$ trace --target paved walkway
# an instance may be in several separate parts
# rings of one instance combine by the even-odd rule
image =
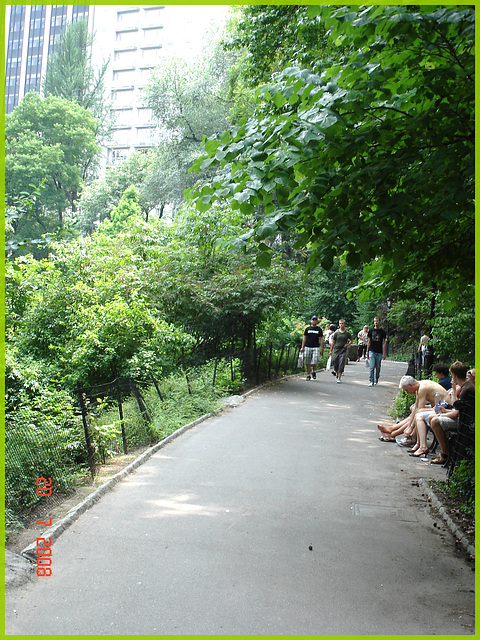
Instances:
[[[445,470],[411,458],[395,444],[380,443],[375,423],[386,418],[406,365],[386,361],[379,386],[370,389],[364,363],[348,364],[343,384],[337,384],[329,372],[321,372],[315,382],[296,377],[253,393],[242,405],[203,422],[163,448],[77,520],[53,545],[53,574],[6,591],[6,634],[43,635],[404,635],[472,635],[474,573],[448,532],[434,515],[413,479],[421,476],[445,478]]]

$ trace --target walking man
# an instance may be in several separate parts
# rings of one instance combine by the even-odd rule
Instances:
[[[369,360],[369,386],[373,386],[378,383],[381,367],[381,361],[386,359],[386,332],[380,325],[380,319],[377,315],[374,319],[374,328],[369,330],[368,337],[367,351]]]
[[[302,344],[300,351],[304,354],[304,362],[306,366],[307,375],[306,379],[308,382],[311,378],[316,379],[316,369],[319,359],[319,353],[323,356],[323,345],[324,347],[323,333],[322,329],[318,325],[318,317],[314,314],[311,319],[311,325],[305,328]]]
[[[333,374],[336,375],[337,383],[341,383],[341,378],[344,371],[346,360],[346,355],[348,347],[353,343],[353,338],[349,331],[346,328],[346,323],[345,319],[339,319],[339,328],[334,333],[331,339],[330,356],[333,352],[332,360]]]

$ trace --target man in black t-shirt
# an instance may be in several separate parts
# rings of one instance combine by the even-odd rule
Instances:
[[[381,367],[382,359],[386,360],[386,332],[380,325],[380,319],[377,315],[374,319],[374,328],[369,330],[368,335],[367,352],[369,360],[369,385],[373,386],[378,383]]]
[[[319,353],[323,354],[323,331],[318,325],[318,318],[315,314],[311,319],[311,325],[305,329],[301,348],[300,352],[304,354],[304,362],[306,365],[307,375],[306,380],[310,380],[311,378],[316,379],[316,369],[319,359]],[[312,367],[312,376],[309,374]]]

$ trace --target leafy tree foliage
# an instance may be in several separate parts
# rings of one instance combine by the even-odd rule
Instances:
[[[270,271],[259,269],[252,257],[220,249],[219,238],[232,238],[241,229],[241,216],[216,207],[210,212],[199,217],[196,212],[185,211],[171,230],[162,260],[159,265],[160,271],[156,279],[160,288],[170,321],[180,318],[184,328],[196,337],[199,347],[208,353],[214,353],[216,349],[224,347],[231,349],[233,344],[242,349],[253,342],[255,329],[272,314],[288,305],[298,280],[276,259]]]
[[[9,258],[20,251],[24,251],[41,246],[45,246],[54,239],[54,234],[44,233],[41,238],[29,238],[19,239],[17,233],[21,220],[25,221],[28,217],[33,218],[35,214],[35,207],[38,201],[40,201],[45,187],[43,182],[36,188],[32,189],[31,193],[22,193],[17,196],[10,196],[5,203],[5,255]]]
[[[198,352],[204,357],[247,344],[252,340],[255,329],[267,317],[288,303],[296,279],[279,264],[267,272],[258,269],[252,260],[238,253],[217,251],[217,238],[221,232],[232,238],[240,232],[240,217],[219,209],[199,219],[196,212],[186,212],[171,223],[156,219],[148,223],[141,219],[134,187],[126,192],[124,202],[104,225],[113,233],[98,232],[67,243],[55,243],[49,260],[37,261],[29,257],[10,262],[8,270],[6,305],[9,342],[23,354],[28,354],[49,369],[51,379],[71,390],[79,379],[84,384],[109,381],[118,376],[143,369],[143,374],[169,372],[179,360],[181,348]]]
[[[99,232],[114,236],[121,232],[131,221],[132,216],[140,219],[141,215],[141,209],[138,200],[138,190],[132,185],[124,192],[117,207],[112,210],[109,220],[105,220],[99,229]]]
[[[181,58],[171,58],[155,71],[146,90],[146,105],[150,107],[158,124],[158,144],[156,156],[157,162],[150,175],[149,183],[153,191],[157,193],[158,202],[162,204],[171,203],[177,205],[183,201],[183,191],[194,184],[194,177],[188,174],[188,170],[194,161],[201,153],[200,145],[204,137],[219,134],[228,126],[231,103],[228,99],[229,79],[228,71],[229,65],[233,60],[233,56],[222,51],[217,45],[205,51],[200,58],[187,61]]]
[[[125,245],[121,234],[115,237],[97,233],[90,237],[56,245],[50,260],[29,271],[28,281],[23,283],[24,289],[30,293],[32,286],[31,278],[35,278],[35,291],[29,295],[24,308],[9,290],[7,297],[13,299],[9,306],[19,310],[16,319],[16,328],[13,339],[21,353],[27,353],[48,365],[50,378],[71,390],[79,379],[84,384],[109,381],[119,375],[129,375],[129,362],[147,342],[164,354],[169,352],[170,335],[182,345],[180,334],[163,320],[162,314],[141,295],[140,276],[131,249]]]
[[[107,137],[113,123],[110,114],[110,105],[105,92],[105,77],[109,61],[105,61],[97,70],[92,62],[92,47],[95,36],[89,32],[86,18],[76,22],[68,24],[54,50],[49,56],[43,86],[44,95],[58,96],[74,102],[91,111],[98,122],[97,140],[101,141]]]
[[[311,247],[310,268],[319,263],[328,270],[336,256],[342,256],[351,267],[366,265],[365,287],[377,296],[401,289],[404,283],[413,278],[421,286],[437,288],[452,303],[473,284],[474,215],[473,211],[474,61],[473,53],[474,11],[469,7],[372,7],[308,7],[308,16],[320,16],[338,50],[337,59],[315,73],[310,70],[290,67],[279,72],[273,82],[258,89],[259,105],[255,116],[205,144],[205,155],[193,164],[196,171],[217,166],[219,171],[210,183],[202,183],[190,193],[200,212],[208,209],[214,201],[225,198],[247,216],[261,204],[266,215],[236,243],[245,245],[251,237],[258,241],[263,256],[270,251],[265,239],[284,229],[296,229],[300,245]]]
[[[102,222],[109,217],[111,212],[119,203],[122,195],[129,186],[135,186],[138,193],[138,201],[143,217],[147,222],[149,214],[162,200],[155,179],[158,175],[157,149],[153,149],[146,152],[137,152],[129,154],[123,161],[107,166],[104,176],[89,184],[84,190],[79,201],[79,214],[78,227],[82,233],[91,233]]]
[[[471,367],[475,367],[475,340],[474,336],[475,322],[475,304],[472,298],[462,296],[455,310],[455,315],[445,308],[444,302],[439,303],[432,325],[432,332],[433,338],[432,343],[437,359],[442,360],[449,364],[455,360],[459,360]]]
[[[21,194],[28,194],[35,187],[45,181],[43,194],[37,196],[28,211],[28,215],[20,215],[16,221],[15,239],[20,240],[30,237],[37,237],[43,233],[64,227],[65,213],[75,211],[76,203],[89,169],[99,152],[95,137],[98,125],[90,112],[77,104],[60,97],[50,96],[44,99],[31,91],[5,120],[5,191],[7,205],[14,205]]]
[[[351,328],[356,320],[357,310],[356,300],[347,299],[346,293],[351,285],[357,284],[362,274],[361,269],[353,269],[341,264],[339,259],[335,259],[334,264],[328,272],[318,266],[307,275],[304,302],[311,316],[314,313],[320,316],[325,316],[333,323],[338,324],[339,318],[345,318]],[[372,322],[373,318],[368,321]]]
[[[319,59],[324,59],[329,43],[323,21],[316,15],[309,15],[308,6],[304,5],[248,5],[237,8],[236,15],[232,20],[228,34],[224,40],[224,45],[227,50],[246,51],[242,63],[242,75],[251,86],[255,86],[262,82],[269,82],[273,73],[290,66],[315,68]]]
[[[228,105],[222,96],[226,93],[228,78],[228,57],[217,46],[211,54],[205,53],[202,57],[191,60],[173,57],[167,61],[153,73],[147,91],[147,104],[152,110],[162,132],[168,139],[182,142],[199,144],[204,136],[222,132],[228,117]]]

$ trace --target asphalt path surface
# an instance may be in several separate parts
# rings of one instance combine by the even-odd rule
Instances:
[[[468,635],[473,633],[474,575],[464,553],[456,549],[452,535],[441,526],[413,479],[417,477],[445,478],[445,470],[410,457],[398,445],[379,442],[376,422],[386,419],[406,364],[385,361],[379,385],[371,389],[363,362],[348,365],[341,385],[327,371],[319,372],[316,382],[298,376],[259,390],[238,407],[208,419],[161,449],[78,519],[52,546],[52,576],[35,579],[6,593],[6,634],[13,635]]]

